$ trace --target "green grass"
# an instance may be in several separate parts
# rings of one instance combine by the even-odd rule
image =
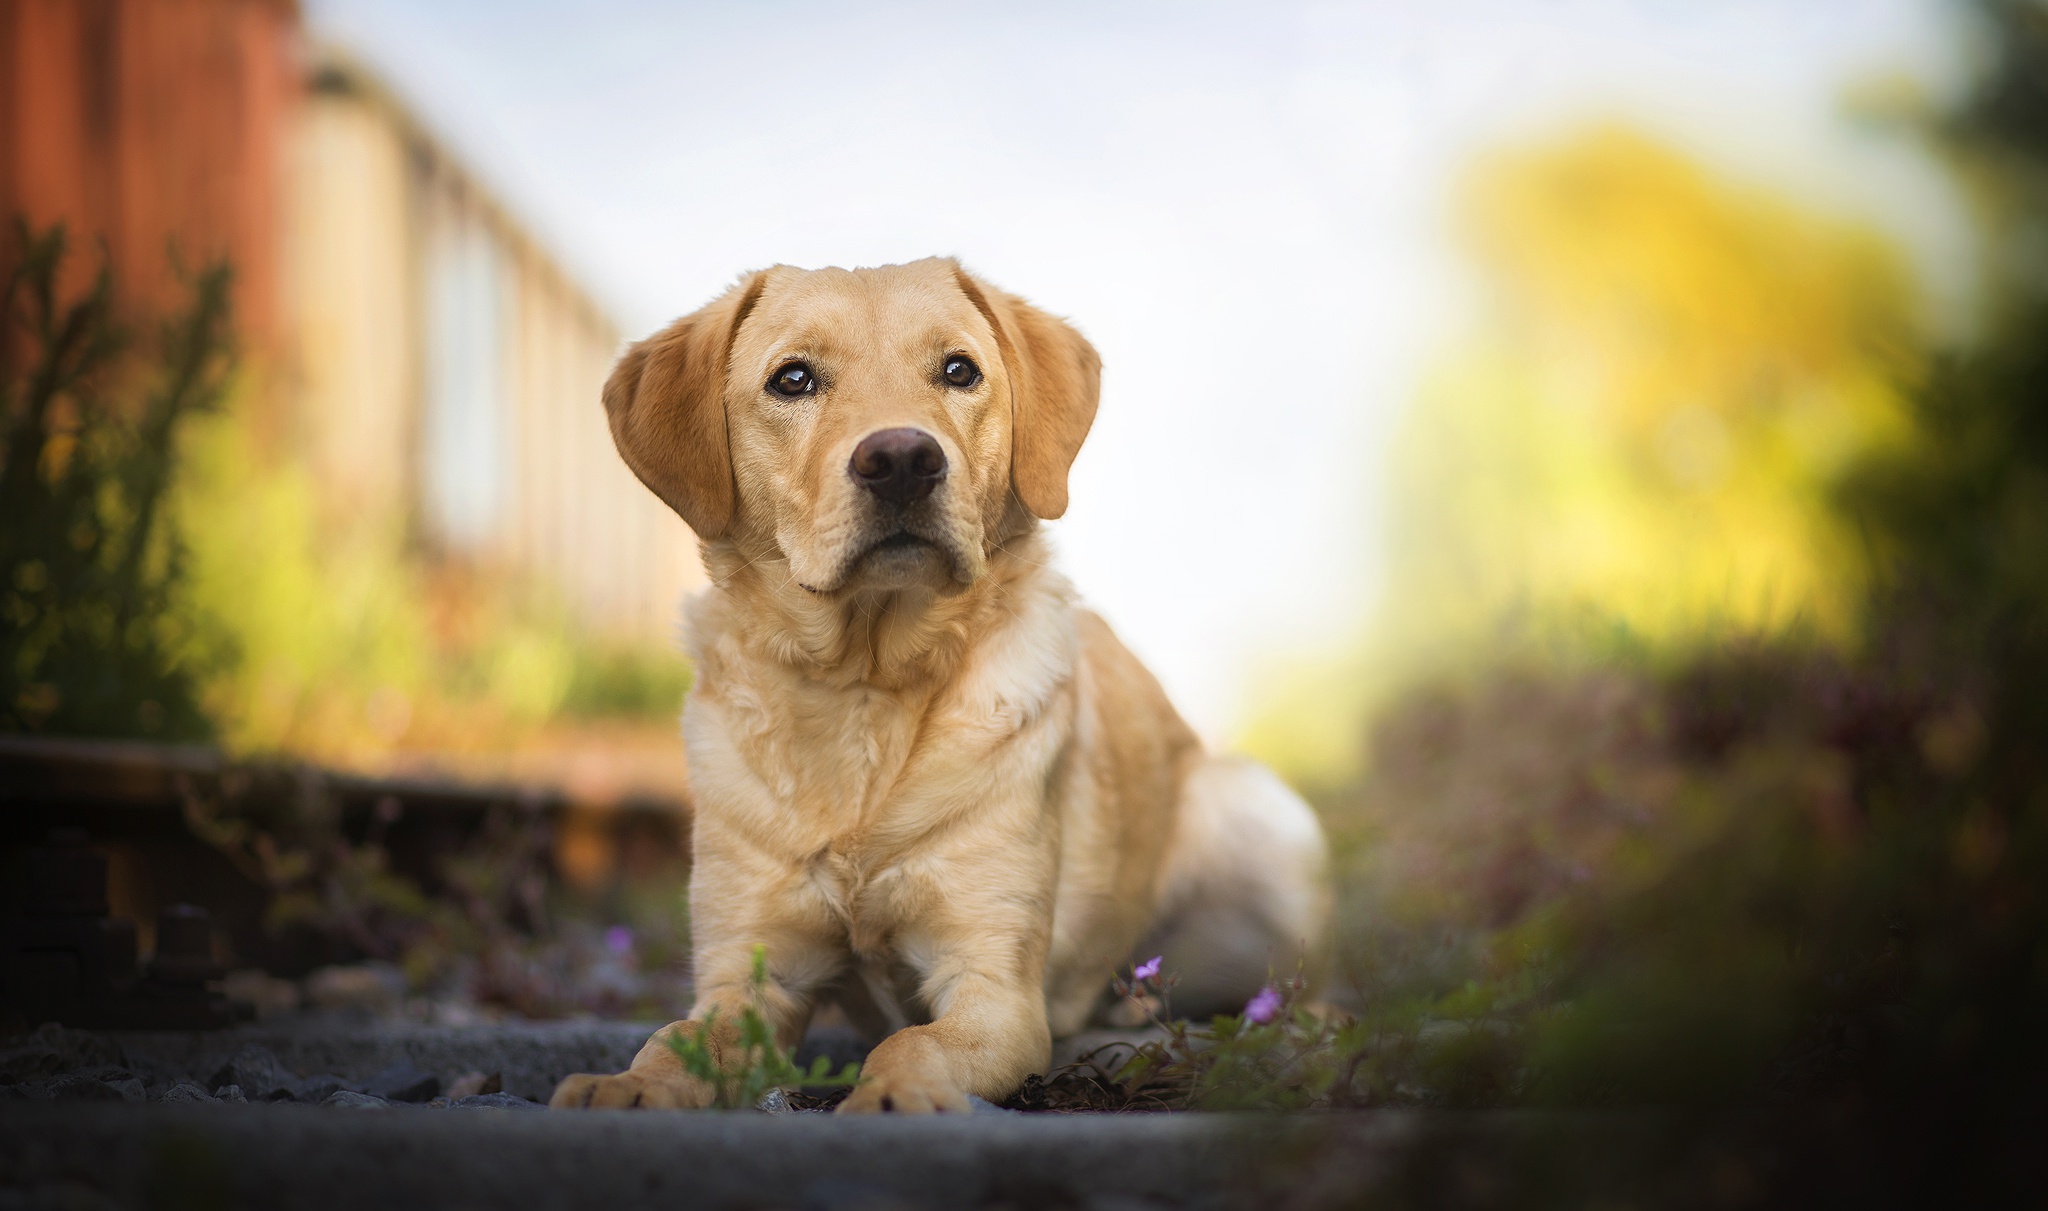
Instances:
[[[831,1089],[855,1085],[859,1078],[859,1065],[850,1063],[834,1074],[829,1057],[817,1056],[808,1069],[798,1067],[776,1043],[772,1031],[760,1007],[768,981],[766,948],[758,944],[754,949],[751,977],[752,1002],[741,1009],[729,1038],[715,1043],[723,1033],[718,1013],[714,1008],[692,1031],[670,1035],[669,1044],[688,1072],[712,1086],[715,1108],[750,1109],[758,1105],[764,1095],[772,1089]]]

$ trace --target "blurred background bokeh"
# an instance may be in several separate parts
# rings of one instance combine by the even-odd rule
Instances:
[[[673,722],[690,673],[673,640],[677,599],[703,582],[691,535],[615,459],[596,396],[617,349],[762,263],[866,264],[947,252],[1076,322],[1106,357],[1103,409],[1055,539],[1067,568],[1213,742],[1267,759],[1315,800],[1337,840],[1344,911],[1328,995],[1376,1039],[1328,1099],[1341,1104],[1826,1102],[1869,1141],[1976,1125],[1984,1156],[2012,1144],[2015,1074],[2042,1072],[2044,769],[2048,525],[2043,192],[2048,176],[2048,10],[2031,0],[1029,6],[182,0],[4,0],[0,210],[9,215],[0,722],[59,815],[79,738],[138,743],[189,833],[263,889],[263,930],[301,932],[296,951],[240,934],[222,944],[295,978],[320,961],[382,960],[443,1012],[661,1012],[681,998],[687,781]],[[435,794],[463,824],[399,843]]]

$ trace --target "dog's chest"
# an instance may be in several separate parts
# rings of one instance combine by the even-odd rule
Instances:
[[[869,963],[886,964],[894,955],[896,933],[906,922],[905,904],[916,899],[908,871],[856,833],[835,838],[812,858],[807,881],[838,920],[852,953]]]
[[[932,737],[929,717],[883,694],[847,694],[829,709],[794,717],[782,738],[780,758],[794,767],[783,809],[796,834],[790,858],[802,863],[806,883],[837,919],[853,952],[880,960],[892,954],[902,933],[935,894],[931,882],[937,875],[927,837],[938,818],[957,809],[960,754]]]
[[[885,690],[864,684],[828,686],[788,677],[726,696],[729,704],[712,723],[718,742],[692,748],[693,763],[730,767],[731,779],[708,767],[706,785],[747,783],[767,790],[795,851],[806,856],[826,846],[871,870],[868,850],[918,830],[918,818],[956,800],[955,790],[973,776],[978,760],[1003,742],[1004,725],[961,728],[959,705],[945,693]]]
[[[791,877],[792,910],[828,918],[856,954],[882,959],[916,947],[919,922],[955,894],[962,849],[976,837],[1003,835],[987,826],[1033,810],[1028,791],[1046,786],[1045,773],[1065,732],[1056,715],[1036,708],[1060,683],[1051,675],[1015,677],[1030,684],[994,692],[969,677],[922,695],[864,685],[824,686],[768,665],[723,668],[685,719],[701,820],[717,816]]]
[[[813,823],[839,849],[849,852],[859,847],[855,836],[871,824],[901,787],[919,732],[919,712],[889,695],[857,687],[827,692],[818,691],[788,700],[792,709],[778,719],[766,720],[751,753],[755,776],[771,781],[794,814]]]

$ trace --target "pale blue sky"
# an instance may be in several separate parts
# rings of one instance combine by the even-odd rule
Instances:
[[[1442,0],[1431,3],[652,3],[645,0],[310,0],[311,26],[381,69],[638,336],[763,263],[869,265],[946,252],[1079,324],[1105,355],[1104,405],[1055,536],[1065,566],[1210,738],[1226,740],[1269,667],[1341,645],[1357,627],[1377,583],[1382,452],[1422,367],[1456,335],[1468,289],[1441,214],[1454,173],[1479,149],[1617,115],[1693,147],[1715,164],[1897,230],[1929,271],[1962,260],[1952,198],[1916,155],[1841,118],[1843,87],[1875,72],[1907,71],[1937,86],[1956,75],[1954,41],[1936,0]]]

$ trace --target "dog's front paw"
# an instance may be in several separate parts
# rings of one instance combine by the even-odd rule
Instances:
[[[945,1048],[931,1035],[931,1027],[912,1026],[889,1037],[873,1050],[864,1066],[861,1081],[837,1109],[838,1114],[889,1113],[928,1114],[938,1112],[970,1113],[970,1099],[953,1077]]]
[[[708,1084],[686,1074],[629,1070],[615,1075],[571,1074],[559,1084],[548,1104],[551,1109],[698,1109],[710,1106],[714,1092]]]
[[[945,1079],[918,1073],[876,1075],[862,1081],[835,1110],[842,1114],[885,1113],[927,1114],[938,1112],[970,1113],[971,1105],[968,1095]]]

